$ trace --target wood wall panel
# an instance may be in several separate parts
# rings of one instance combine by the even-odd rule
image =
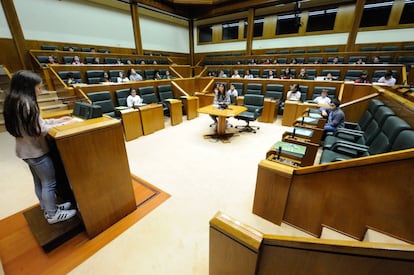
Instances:
[[[0,53],[0,64],[1,64],[7,67],[10,72],[14,72],[20,69],[21,69],[21,67],[18,61],[19,59],[17,50],[15,48],[14,43],[12,39],[0,38],[0,46],[2,53],[1,55]]]

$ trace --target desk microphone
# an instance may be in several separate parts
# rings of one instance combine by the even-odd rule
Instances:
[[[292,138],[295,138],[296,127],[295,129],[294,127],[292,134]]]
[[[277,159],[280,160],[281,150],[282,152],[282,148],[280,145],[278,149]]]
[[[303,116],[301,121],[301,125],[305,124],[304,123],[304,118],[306,117]],[[309,113],[308,114],[309,116]]]

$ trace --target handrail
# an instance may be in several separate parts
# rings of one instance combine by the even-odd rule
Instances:
[[[378,96],[380,94],[378,93],[374,93],[354,100],[344,103],[340,105],[341,108],[345,108],[351,105],[357,104],[358,103],[367,101],[372,99]]]
[[[171,84],[178,89],[178,91],[184,95],[185,96],[190,96],[185,90],[178,85],[175,81],[171,81]]]

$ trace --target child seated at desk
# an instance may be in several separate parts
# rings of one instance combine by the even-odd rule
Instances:
[[[135,88],[130,88],[130,94],[127,98],[127,106],[131,108],[134,106],[142,104],[143,100],[142,99],[137,93]]]

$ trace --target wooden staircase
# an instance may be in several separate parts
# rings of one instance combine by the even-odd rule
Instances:
[[[58,97],[57,91],[48,91],[44,90],[38,97],[38,104],[41,111],[42,115],[49,115],[56,112],[58,113],[65,110],[71,109],[72,103],[75,100],[72,98],[66,98],[62,99]],[[5,127],[3,115],[3,111],[5,95],[6,92],[9,88],[10,82],[10,78],[7,69],[0,65],[0,132],[4,132],[6,130]]]

